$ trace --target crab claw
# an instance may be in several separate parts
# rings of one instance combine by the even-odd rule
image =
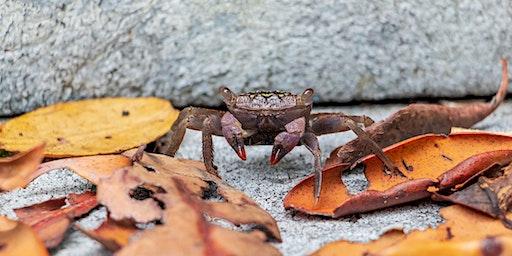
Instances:
[[[236,150],[237,155],[241,158],[240,159],[244,160],[245,162],[246,158],[246,154],[244,146],[240,146],[239,145],[238,150]]]
[[[295,134],[286,132],[281,132],[275,137],[272,152],[270,159],[270,163],[271,165],[275,165],[299,143],[301,137],[299,134]]]
[[[246,153],[244,145],[243,137],[242,137],[241,133],[237,133],[236,129],[228,128],[226,127],[222,129],[225,138],[228,143],[242,160],[246,161]]]
[[[244,145],[243,134],[243,130],[241,127],[241,125],[232,114],[226,113],[223,117],[221,121],[222,127],[222,131],[223,135],[228,143],[242,160],[246,161],[246,153]]]

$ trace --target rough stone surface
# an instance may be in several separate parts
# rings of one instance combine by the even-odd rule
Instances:
[[[500,0],[420,1],[368,1],[346,0],[341,1],[229,0],[156,0],[150,1],[86,0],[20,1],[0,0],[0,115],[9,115],[28,111],[39,106],[72,99],[119,95],[130,96],[153,95],[171,99],[175,105],[217,105],[220,99],[212,97],[220,84],[231,85],[235,92],[266,88],[299,91],[313,86],[318,93],[317,102],[344,102],[354,100],[371,100],[433,96],[490,95],[496,90],[499,77],[498,59],[502,56],[511,57],[512,25],[512,2]]]
[[[242,162],[223,139],[217,136],[214,140],[216,161],[221,175],[228,183],[246,193],[253,198],[277,220],[283,237],[283,243],[275,245],[286,255],[304,255],[312,252],[324,244],[335,240],[344,239],[355,241],[367,241],[376,238],[387,230],[394,228],[404,228],[405,230],[422,229],[439,224],[442,220],[438,213],[440,206],[427,202],[416,203],[340,219],[330,219],[307,216],[283,210],[282,199],[288,190],[312,171],[312,155],[303,147],[296,148],[275,167],[269,166],[268,161],[271,150],[271,146],[256,146],[247,148],[248,161]],[[26,188],[6,193],[0,194],[0,215],[13,216],[12,209],[29,205],[73,192],[90,189],[91,185],[78,176],[64,170],[56,170],[40,177]],[[59,256],[84,255],[108,255],[107,251],[96,242],[86,237],[76,230],[72,230],[61,246],[52,252]],[[512,131],[512,102],[507,102],[486,120],[475,127],[477,128],[498,131]],[[402,106],[398,105],[370,105],[368,106],[346,107],[323,110],[342,111],[349,114],[360,114],[364,113],[377,120],[381,119]],[[189,130],[181,147],[177,153],[178,157],[201,160],[201,137],[199,132]],[[321,136],[320,141],[324,159],[337,146],[350,140],[354,135],[347,133]],[[366,186],[366,181],[362,173],[352,172],[344,175],[343,179],[353,192],[360,190]],[[90,216],[80,221],[81,225],[91,228],[99,224],[101,218],[105,216],[105,209],[100,209]]]

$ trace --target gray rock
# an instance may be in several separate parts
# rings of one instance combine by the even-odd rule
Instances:
[[[221,84],[231,85],[236,92],[266,88],[299,91],[313,86],[318,93],[317,102],[345,102],[355,100],[373,100],[433,96],[489,95],[495,91],[499,81],[499,57],[511,56],[512,26],[511,4],[507,1],[496,0],[426,1],[329,1],[219,0],[129,1],[109,0],[87,1],[83,0],[25,1],[0,0],[0,116],[29,111],[36,107],[66,100],[106,96],[143,96],[152,95],[171,99],[175,105],[217,105],[216,88]]]

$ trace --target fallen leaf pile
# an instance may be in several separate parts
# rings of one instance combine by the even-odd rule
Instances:
[[[172,158],[164,155],[144,153],[138,162],[130,162],[137,150],[133,149],[120,155],[103,155],[62,159],[43,163],[34,173],[41,174],[51,169],[67,167],[97,185],[97,193],[89,192],[80,195],[71,194],[66,198],[55,199],[38,204],[14,210],[20,221],[31,227],[48,249],[58,245],[74,219],[88,213],[99,204],[106,206],[110,217],[98,228],[93,230],[77,227],[85,234],[105,245],[105,247],[122,255],[153,255],[158,252],[167,255],[245,255],[256,255],[260,253],[267,255],[280,255],[279,251],[266,242],[271,241],[281,241],[280,232],[274,219],[247,196],[223,183],[218,177],[206,172],[203,162]],[[156,223],[154,228],[145,230],[137,227],[136,223]],[[231,227],[221,227],[220,222],[230,223]],[[235,227],[245,227],[237,231]]]
[[[111,99],[89,100],[59,104],[37,110],[6,122],[0,132],[0,145],[3,150],[21,152],[16,154],[9,153],[0,159],[0,192],[24,187],[37,177],[51,170],[66,168],[95,184],[97,190],[54,199],[14,210],[19,222],[1,217],[0,222],[0,255],[48,255],[48,249],[57,247],[63,240],[69,228],[74,226],[85,234],[101,243],[108,249],[121,255],[282,255],[268,242],[281,242],[281,237],[276,221],[250,198],[227,185],[219,178],[207,172],[202,162],[173,158],[163,155],[145,153],[140,146],[151,142],[167,132],[177,115],[167,101],[152,98],[136,99]],[[105,206],[109,215],[102,225],[94,229],[73,225],[74,221],[88,214],[99,206]],[[47,160],[70,156],[74,157],[52,160]]]
[[[282,255],[271,242],[281,242],[281,234],[274,218],[243,193],[229,186],[219,177],[207,172],[203,162],[176,158],[144,151],[146,146],[168,132],[178,113],[167,101],[155,98],[106,98],[63,103],[39,109],[10,120],[0,125],[0,193],[24,187],[36,178],[49,171],[64,168],[72,171],[94,184],[96,189],[79,194],[72,194],[14,210],[17,221],[0,216],[0,255],[47,255],[63,241],[70,228],[75,228],[117,255]],[[406,234],[400,230],[387,231],[380,239],[366,243],[343,241],[330,242],[312,255],[512,255],[512,134],[467,130],[455,130],[455,126],[469,128],[493,112],[504,100],[508,86],[507,62],[502,59],[502,81],[494,99],[488,103],[468,103],[452,107],[436,104],[413,104],[366,128],[369,137],[377,143],[399,172],[388,171],[381,159],[371,152],[366,141],[358,138],[334,150],[324,165],[321,195],[317,201],[314,197],[314,176],[308,177],[292,188],[284,199],[284,208],[310,214],[335,218],[379,209],[429,198],[451,204],[440,210],[445,222],[437,227]],[[358,167],[363,169],[369,185],[363,192],[351,194],[341,179],[342,172]],[[87,228],[74,222],[101,207],[107,210],[107,218],[97,228]]]

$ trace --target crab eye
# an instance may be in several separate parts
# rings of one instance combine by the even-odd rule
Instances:
[[[314,95],[314,90],[310,88],[308,88],[302,93],[301,98],[301,99],[304,104],[310,104],[312,103],[313,93]]]
[[[230,89],[224,86],[223,86],[219,88],[219,91],[223,98],[227,101],[231,101],[234,97],[235,96],[231,91]]]
[[[312,96],[314,94],[314,90],[311,88],[306,89],[303,93],[303,94],[307,96]]]

